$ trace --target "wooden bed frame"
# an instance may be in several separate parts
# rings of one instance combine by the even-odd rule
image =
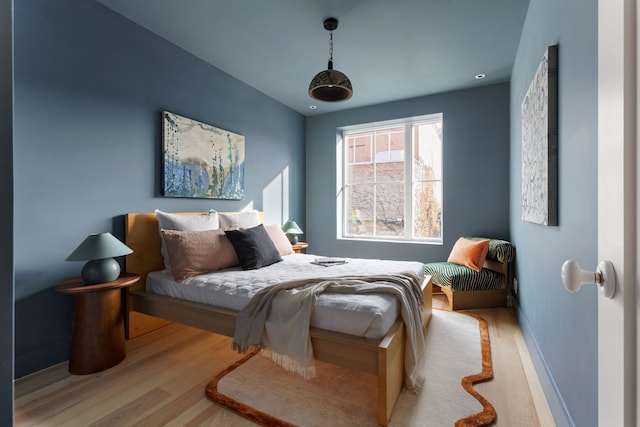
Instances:
[[[503,288],[471,291],[454,291],[447,287],[442,287],[436,284],[433,285],[434,292],[441,292],[446,295],[449,303],[449,308],[451,311],[481,308],[502,307],[507,307],[508,280],[509,276],[509,262],[503,263],[491,260],[485,260],[483,267],[491,270],[503,275]]]
[[[157,221],[154,213],[131,213],[126,215],[126,243],[134,252],[126,257],[126,271],[140,275],[140,281],[129,288],[126,304],[126,331],[129,339],[173,322],[180,323],[227,336],[233,336],[237,312],[231,310],[169,297],[146,293],[145,289],[147,273],[163,269],[163,262],[160,249],[161,245]],[[405,325],[399,318],[382,340],[367,339],[315,328],[311,328],[311,337],[315,358],[322,361],[369,373],[378,376],[378,423],[385,426],[388,424],[393,408],[402,388],[404,377]],[[423,328],[426,328],[431,316],[432,304],[432,281],[429,275],[422,284],[425,304],[422,310],[423,320]],[[180,213],[187,215],[202,213]]]

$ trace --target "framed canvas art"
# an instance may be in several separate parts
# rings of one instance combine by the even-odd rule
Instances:
[[[163,186],[164,196],[171,197],[224,199],[238,200],[244,198],[244,179],[245,141],[244,136],[169,112],[163,111]]]
[[[550,226],[558,225],[558,68],[558,45],[548,47],[538,66],[535,74],[522,103],[522,219],[534,223]]]

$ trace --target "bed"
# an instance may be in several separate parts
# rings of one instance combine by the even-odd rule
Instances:
[[[126,331],[129,339],[165,325],[171,321],[233,337],[238,310],[231,309],[175,297],[170,294],[162,295],[147,290],[147,276],[157,279],[163,273],[151,273],[164,270],[157,216],[153,213],[131,213],[126,215],[126,244],[135,251],[126,257],[126,271],[140,275],[140,281],[128,289],[126,308]],[[378,376],[378,423],[386,426],[404,381],[405,324],[397,317],[383,336],[379,338],[352,335],[318,327],[311,327],[310,332],[315,359],[368,373]],[[430,276],[424,276],[421,287],[425,302],[422,308],[423,328],[427,327],[431,314],[431,300],[432,284]],[[303,257],[307,255],[295,254],[290,257]],[[202,213],[184,213],[180,215],[194,215]]]

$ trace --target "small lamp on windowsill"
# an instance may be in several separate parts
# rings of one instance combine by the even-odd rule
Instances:
[[[303,232],[300,228],[295,221],[289,220],[283,225],[282,229],[286,235],[288,239],[292,245],[298,243],[298,239],[297,234],[303,234]]]
[[[94,233],[89,235],[66,259],[66,261],[88,261],[82,269],[81,276],[85,284],[89,285],[94,284],[110,282],[116,280],[120,274],[120,264],[113,258],[130,254],[134,251],[117,239],[110,233],[106,232],[104,233]]]

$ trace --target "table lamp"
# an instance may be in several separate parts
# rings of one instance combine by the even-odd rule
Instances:
[[[104,233],[94,233],[89,235],[66,259],[66,261],[88,261],[82,269],[81,276],[84,282],[88,285],[109,282],[117,279],[120,274],[120,264],[112,257],[122,256],[134,252],[110,233],[106,232]]]
[[[288,239],[292,245],[297,243],[298,239],[297,234],[303,234],[303,232],[300,228],[295,221],[289,220],[283,225],[282,229],[286,235]]]

